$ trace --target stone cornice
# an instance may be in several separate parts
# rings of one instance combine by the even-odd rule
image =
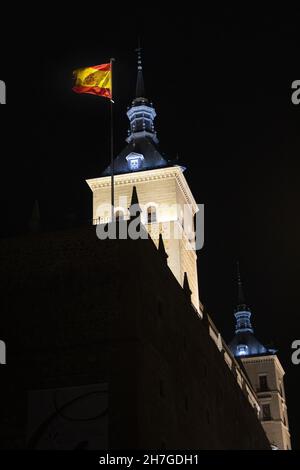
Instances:
[[[115,175],[114,180],[115,187],[126,184],[132,184],[164,179],[175,178],[181,190],[185,197],[187,204],[191,204],[193,209],[193,213],[198,212],[198,207],[186,180],[179,165],[178,167],[170,167],[144,171],[123,174],[121,175]],[[98,189],[103,188],[109,188],[111,184],[111,176],[102,177],[85,180],[93,192]]]
[[[277,355],[273,354],[271,355],[265,355],[248,357],[242,358],[242,362],[253,363],[271,362],[275,362],[275,364],[283,376],[285,373],[285,372],[279,360]]]

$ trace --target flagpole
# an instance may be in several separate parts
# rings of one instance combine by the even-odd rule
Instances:
[[[110,61],[111,77],[111,89],[110,110],[110,142],[111,164],[111,216],[111,220],[113,223],[114,219],[114,137],[113,108],[114,101],[113,100],[113,63],[115,59],[111,57]]]

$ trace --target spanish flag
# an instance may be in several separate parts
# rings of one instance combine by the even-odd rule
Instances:
[[[75,83],[73,87],[73,91],[77,93],[86,93],[101,96],[108,98],[112,98],[111,73],[111,63],[99,65],[83,68],[78,69],[73,72]]]

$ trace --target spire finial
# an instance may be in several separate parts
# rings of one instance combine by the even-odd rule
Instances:
[[[139,217],[140,217],[141,211],[141,207],[140,209],[139,203],[136,186],[133,186],[131,201],[129,209],[130,217],[132,219]]]
[[[240,266],[239,261],[236,262],[237,266],[237,273],[238,283],[241,283],[240,270]]]
[[[145,96],[144,83],[143,77],[142,58],[142,50],[140,38],[139,36],[138,41],[138,46],[136,50],[137,54],[137,73],[136,94],[136,98],[144,98]]]
[[[183,285],[183,289],[188,299],[191,299],[191,296],[192,292],[189,285],[188,275],[186,271],[184,272]]]
[[[168,254],[166,252],[163,240],[162,233],[160,233],[159,236],[158,250],[161,254],[166,261],[168,258]]]
[[[250,309],[246,304],[243,289],[240,272],[239,262],[237,260],[237,274],[238,292],[238,296],[237,305],[235,309],[236,327],[236,333],[244,332],[247,331],[253,333],[253,329],[250,321],[251,313]]]
[[[241,279],[240,270],[240,265],[238,260],[237,262],[237,273],[238,291],[238,306],[245,305],[245,299],[244,294],[243,287]]]
[[[137,58],[138,70],[142,70],[142,58],[141,54],[142,50],[141,44],[140,37],[138,37],[138,46],[136,50],[137,54]]]

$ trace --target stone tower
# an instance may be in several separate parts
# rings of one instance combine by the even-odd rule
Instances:
[[[287,450],[291,449],[291,445],[288,420],[285,394],[283,378],[285,373],[274,349],[269,349],[259,342],[254,335],[254,331],[251,322],[251,312],[245,300],[240,274],[238,269],[238,300],[234,315],[236,320],[235,336],[229,345],[229,347],[234,355],[241,360],[251,383],[256,393],[261,409],[261,417],[262,425],[273,449]]]
[[[159,234],[162,234],[165,248],[168,255],[168,264],[179,284],[183,286],[185,273],[187,273],[189,285],[192,292],[192,303],[200,315],[197,269],[197,259],[194,240],[194,215],[199,210],[184,175],[185,168],[179,165],[177,161],[170,161],[163,156],[158,147],[158,140],[154,125],[156,113],[152,103],[146,98],[143,76],[141,56],[141,50],[138,48],[138,59],[136,93],[131,105],[127,111],[130,127],[128,131],[127,145],[114,160],[114,182],[115,206],[114,211],[116,219],[129,219],[129,209],[133,189],[135,185],[142,212],[142,222],[158,247]],[[111,170],[110,166],[103,172],[101,177],[86,180],[93,193],[93,215],[94,223],[107,223],[111,218]]]

